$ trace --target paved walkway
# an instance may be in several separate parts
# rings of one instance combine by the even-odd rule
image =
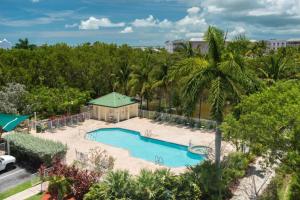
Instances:
[[[24,200],[37,194],[40,193],[41,189],[41,184],[39,184],[35,186],[25,190],[21,192],[11,196],[3,200]],[[48,184],[46,181],[44,184],[43,182],[42,189],[45,190],[47,188]]]
[[[262,162],[262,158],[258,158],[250,167],[250,169],[248,173],[245,177],[241,179],[239,184],[237,188],[234,192],[234,197],[230,200],[249,200],[258,199],[259,194],[260,195],[270,182],[272,178],[275,174],[275,172],[273,168],[269,167],[265,169],[260,165],[260,162]]]

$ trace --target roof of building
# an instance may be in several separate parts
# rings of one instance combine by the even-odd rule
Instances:
[[[124,106],[136,103],[138,102],[133,98],[121,94],[116,92],[112,92],[99,98],[92,100],[89,102],[90,104],[102,106],[115,108]]]
[[[0,114],[0,125],[4,131],[8,132],[14,130],[16,127],[17,126],[25,120],[29,118],[30,117],[26,115],[24,116],[20,115],[6,114]]]

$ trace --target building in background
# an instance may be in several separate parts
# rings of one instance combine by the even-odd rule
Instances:
[[[275,50],[275,51],[279,49],[279,48],[288,47],[299,47],[300,45],[300,39],[290,39],[286,40],[270,39],[272,40],[267,40],[265,41],[267,45],[267,48],[270,50]]]
[[[208,51],[208,46],[207,42],[200,38],[193,38],[189,40],[180,40],[166,41],[165,44],[165,49],[170,53],[174,53],[174,51],[175,51],[183,45],[181,44],[187,44],[185,43],[190,42],[193,49],[199,49],[199,50],[202,54],[206,54]]]
[[[187,44],[185,43],[190,42],[192,46],[193,49],[199,49],[202,54],[207,54],[208,50],[208,43],[202,39],[198,38],[193,38],[189,40],[182,40],[184,39],[179,40],[167,41],[165,43],[165,49],[170,53],[174,53],[177,49],[182,47],[182,44]],[[286,40],[282,39],[283,40],[275,39],[272,39],[268,40],[264,40],[265,44],[266,43],[268,51],[269,50],[273,50],[275,51],[279,49],[279,48],[288,47],[300,47],[300,39],[290,39]],[[259,42],[255,40],[254,40],[250,40],[250,42]],[[229,41],[225,42],[228,43]]]
[[[288,40],[287,41],[287,46],[290,47],[299,47],[300,45],[300,39],[290,39]]]

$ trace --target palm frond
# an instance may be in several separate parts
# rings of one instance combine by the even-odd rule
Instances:
[[[222,81],[221,77],[218,77],[211,82],[211,85],[209,93],[209,99],[211,106],[211,114],[214,120],[215,120],[218,122],[224,121],[223,120],[223,109],[225,102],[225,98],[224,85],[222,82]]]

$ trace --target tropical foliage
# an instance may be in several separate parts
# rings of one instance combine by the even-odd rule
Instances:
[[[227,34],[215,27],[209,27],[204,36],[209,51],[205,53],[193,48],[191,43],[182,44],[174,53],[170,54],[161,48],[157,50],[132,48],[126,45],[119,46],[97,42],[92,44],[88,43],[72,47],[65,44],[34,46],[26,39],[21,39],[12,50],[0,50],[0,112],[11,113],[31,113],[35,111],[42,117],[75,112],[90,99],[115,91],[130,95],[140,100],[140,108],[161,111],[179,115],[183,114],[187,117],[211,118],[217,122],[215,142],[215,163],[205,162],[201,165],[189,168],[188,172],[178,176],[166,171],[144,171],[136,178],[123,171],[111,172],[104,181],[93,186],[85,198],[90,199],[219,199],[231,198],[231,189],[237,183],[237,179],[243,177],[250,160],[249,155],[262,156],[270,163],[281,163],[285,173],[291,176],[290,195],[298,196],[299,177],[294,174],[299,174],[299,115],[300,48],[282,48],[277,51],[269,50],[265,42],[251,42],[244,36],[239,36],[230,41],[226,38]],[[239,153],[226,157],[221,161],[221,139],[225,139],[233,144],[237,150],[249,154]],[[193,119],[181,123],[192,125]],[[56,180],[64,182],[60,175]]]
[[[60,159],[54,159],[51,170],[49,172],[49,183],[48,190],[54,198],[60,197],[61,200],[66,196],[70,196],[74,197],[79,200],[83,198],[84,194],[88,192],[89,188],[98,181],[102,174],[95,172],[86,170],[82,170],[74,166],[75,165],[69,166],[62,163]]]
[[[189,168],[186,172],[179,175],[176,175],[165,169],[156,171],[142,170],[138,176],[132,176],[126,171],[120,171],[110,172],[106,177],[104,181],[94,185],[84,197],[85,200],[104,199],[125,199],[138,200],[142,199],[149,200],[203,200],[219,199],[218,188],[216,184],[217,178],[216,165],[207,160],[203,163]],[[247,155],[240,153],[230,154],[221,164],[222,170],[222,180],[219,184],[223,195],[221,199],[228,199],[232,195],[230,190],[235,184],[238,178],[240,178],[244,176],[249,163],[251,160]]]

